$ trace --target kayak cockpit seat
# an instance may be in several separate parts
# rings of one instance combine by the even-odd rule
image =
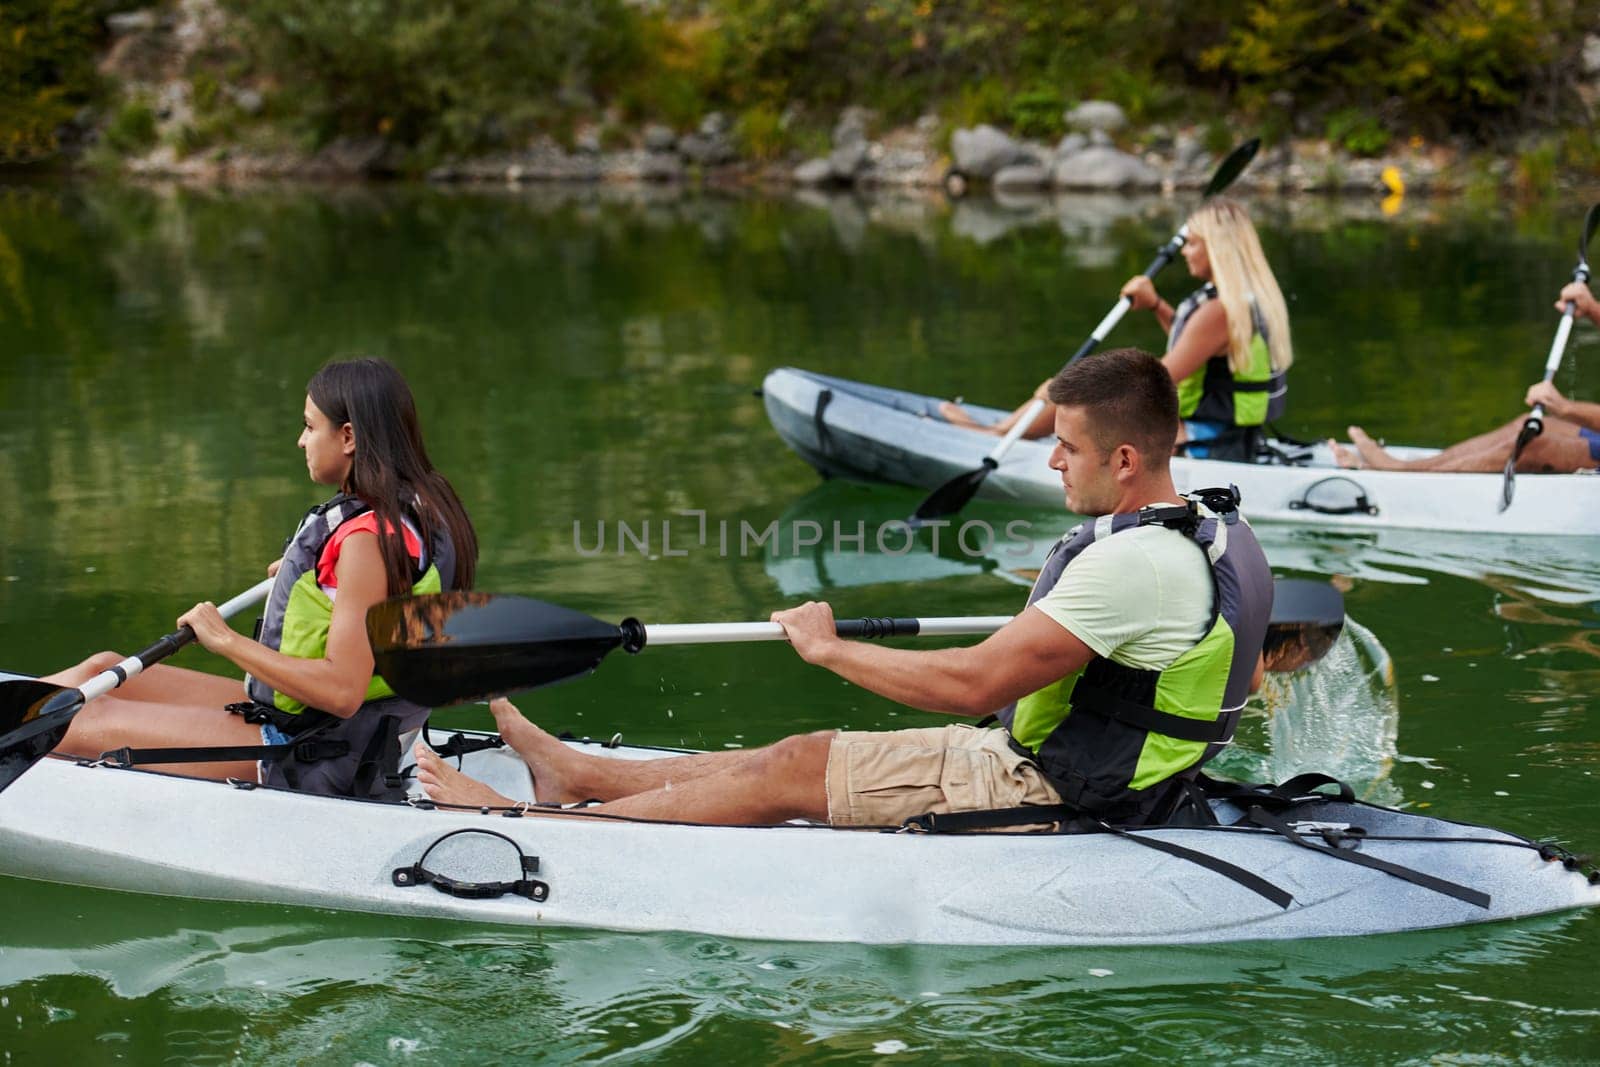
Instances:
[[[1191,444],[1204,449],[1200,458],[1267,465],[1290,466],[1311,466],[1317,457],[1316,444],[1283,433],[1275,427],[1228,427],[1217,437],[1198,442],[1181,441],[1174,448],[1174,455],[1187,456]]]

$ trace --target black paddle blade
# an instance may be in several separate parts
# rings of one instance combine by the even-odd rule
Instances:
[[[1515,470],[1518,458],[1515,450],[1508,460],[1503,472],[1502,490],[1497,512],[1504,513],[1513,503],[1515,491]]]
[[[0,792],[35,763],[53,750],[65,735],[72,716],[83,703],[83,696],[78,690],[33,680],[15,680],[0,683],[0,741]]]
[[[1501,499],[1497,511],[1504,513],[1513,502],[1515,490],[1515,470],[1520,457],[1527,445],[1543,432],[1543,419],[1530,416],[1520,429],[1512,451],[1504,468]]]
[[[1578,257],[1581,268],[1587,273],[1587,249],[1591,239],[1596,230],[1600,225],[1600,203],[1592,204],[1587,214],[1585,225],[1578,248]]]
[[[1254,158],[1260,147],[1261,142],[1259,138],[1253,138],[1235,148],[1219,166],[1202,194],[1203,198],[1209,198],[1220,193],[1230,185]]]
[[[367,628],[378,672],[403,698],[429,706],[443,706],[546,686],[594,671],[605,655],[625,642],[622,628],[561,606],[527,598],[466,592],[389,599],[368,610]]]
[[[1342,594],[1329,583],[1303,579],[1279,579],[1274,582],[1274,602],[1263,650],[1266,670],[1288,672],[1301,669],[1325,656],[1342,631],[1345,618]]]
[[[908,522],[914,529],[922,522],[947,516],[958,512],[971,501],[991,471],[997,469],[997,464],[986,456],[981,467],[965,471],[936,488],[915,510]]]

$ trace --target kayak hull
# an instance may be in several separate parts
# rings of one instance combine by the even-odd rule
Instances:
[[[1140,833],[1218,857],[1267,879],[1295,897],[1287,909],[1196,864],[1113,835],[937,835],[833,830],[819,826],[719,827],[593,819],[564,815],[511,817],[320,797],[47,758],[17,780],[0,800],[0,874],[143,893],[522,925],[689,932],[740,938],[874,944],[1064,945],[1173,944],[1359,935],[1450,926],[1553,912],[1600,904],[1600,889],[1511,834],[1357,804],[1319,803],[1291,818],[1363,825],[1375,837],[1387,832],[1425,840],[1363,842],[1363,851],[1490,894],[1486,909],[1292,844],[1261,829],[1170,828]],[[537,861],[549,898],[464,899],[393,879],[441,837],[465,829],[432,853],[428,869],[470,882],[518,878],[517,848]],[[466,756],[466,770],[513,791],[522,766],[512,753],[493,750]],[[598,755],[654,759],[673,752],[576,742]]]
[[[1302,465],[1259,464],[1176,457],[1171,469],[1179,491],[1234,484],[1252,521],[1294,522],[1349,529],[1408,529],[1542,535],[1592,536],[1600,532],[1600,476],[1590,473],[1519,476],[1512,507],[1499,512],[1503,475],[1338,469],[1325,442],[1306,447],[1283,446],[1308,458]],[[762,391],[769,420],[786,444],[825,475],[931,489],[978,467],[999,442],[996,437],[952,425],[937,415],[938,398],[782,367],[767,374]],[[979,497],[1034,505],[1061,506],[1064,497],[1058,474],[1048,468],[1049,439],[1017,441],[980,485]],[[974,418],[991,423],[1004,415],[999,410],[967,405]],[[1389,450],[1405,460],[1435,454],[1433,449],[1394,447]]]

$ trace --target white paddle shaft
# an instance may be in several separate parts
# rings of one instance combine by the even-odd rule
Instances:
[[[1046,407],[1046,401],[1035,397],[1019,419],[988,454],[985,465],[996,465]],[[1094,329],[1078,355],[1085,355],[1104,340],[1132,306],[1132,297],[1122,296]],[[1189,226],[1185,223],[1163,249],[1156,259],[1144,273],[1144,277],[1153,277],[1188,240]],[[1075,355],[1069,364],[1080,357]]]
[[[1564,311],[1545,366],[1544,378],[1547,382],[1552,379],[1559,366],[1573,326],[1576,309],[1576,303],[1569,301]]]

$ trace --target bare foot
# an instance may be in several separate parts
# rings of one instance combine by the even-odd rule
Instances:
[[[590,798],[567,789],[566,782],[570,776],[563,773],[571,752],[565,744],[529,720],[506,698],[496,698],[490,702],[490,709],[495,719],[498,732],[506,742],[525,762],[534,778],[536,795],[540,803],[571,803]]]
[[[1381,470],[1394,470],[1403,469],[1403,464],[1393,458],[1359,426],[1351,425],[1347,429],[1352,442],[1359,453],[1361,460],[1366,467]]]
[[[979,422],[971,416],[959,405],[950,401],[941,401],[938,406],[939,415],[953,425],[985,433],[995,433],[994,427]]]
[[[1327,443],[1333,455],[1334,461],[1338,467],[1346,469],[1361,469],[1364,465],[1360,456],[1332,438],[1328,438]]]
[[[471,778],[453,767],[420,741],[414,747],[418,780],[427,796],[436,803],[467,807],[510,807],[515,803],[483,783]]]

